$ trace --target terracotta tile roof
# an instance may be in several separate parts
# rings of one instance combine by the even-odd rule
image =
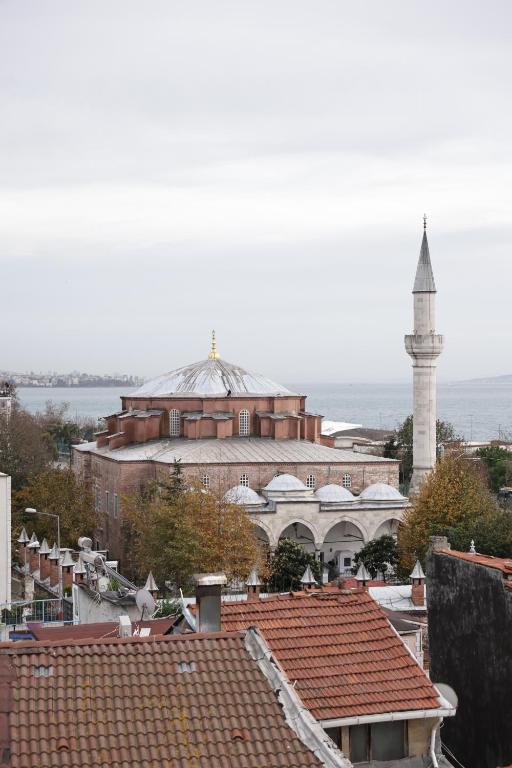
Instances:
[[[334,595],[284,595],[251,602],[222,602],[221,622],[223,630],[237,630],[252,626],[259,628],[291,682],[306,706],[318,721],[393,712],[439,708],[440,702],[434,687],[391,626],[382,610],[366,592]]]
[[[473,554],[469,552],[463,552],[455,550],[443,548],[444,549],[436,549],[433,554],[439,554],[448,555],[460,559],[499,570],[508,575],[512,575],[512,558],[501,558],[477,553]]]
[[[323,764],[286,723],[283,711],[267,679],[245,647],[243,633],[218,633],[207,635],[183,635],[91,641],[0,643],[0,681],[5,687],[6,673],[4,667],[9,661],[17,677],[10,689],[13,699],[10,717],[12,768],[81,768],[85,765],[121,768],[258,768],[262,766],[315,768]]]
[[[57,626],[39,626],[30,622],[28,625],[30,631],[36,640],[49,641],[88,639],[99,639],[114,635],[117,633],[119,622],[100,622],[96,623],[74,625],[70,624]],[[137,622],[133,621],[133,628],[134,632],[138,628],[150,628],[151,632],[151,636],[156,635],[163,635],[167,633],[175,622],[175,617],[163,618]]]

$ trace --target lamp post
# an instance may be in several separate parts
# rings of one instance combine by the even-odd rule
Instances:
[[[34,508],[26,508],[25,512],[29,514],[38,515],[48,516],[57,519],[57,545],[59,553],[59,559],[60,557],[60,516],[52,513],[45,512],[39,511]],[[63,596],[62,577],[62,569],[59,562],[59,567],[58,576],[59,578],[58,583],[60,602],[60,610],[62,613],[62,600]]]

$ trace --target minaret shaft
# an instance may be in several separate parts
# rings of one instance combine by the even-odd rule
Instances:
[[[413,362],[413,472],[410,488],[412,492],[416,491],[430,471],[434,469],[436,461],[436,426],[437,412],[436,408],[437,392],[436,370],[438,357],[443,350],[443,337],[435,333],[435,304],[436,290],[431,266],[427,238],[424,232],[413,294],[414,298],[414,333],[405,337],[405,347]]]

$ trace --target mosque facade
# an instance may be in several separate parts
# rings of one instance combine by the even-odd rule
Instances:
[[[205,488],[222,494],[236,486],[269,496],[267,507],[250,511],[262,537],[273,547],[282,533],[279,521],[269,528],[270,517],[281,520],[275,509],[284,509],[269,486],[277,476],[293,476],[303,490],[304,499],[292,494],[293,505],[314,514],[313,507],[320,509],[315,493],[325,486],[335,486],[354,498],[370,485],[381,484],[398,489],[398,461],[324,445],[321,431],[322,417],[307,411],[305,395],[295,393],[263,376],[221,360],[213,336],[211,349],[207,359],[157,377],[122,398],[122,410],[105,418],[105,429],[95,435],[96,441],[73,447],[74,471],[85,474],[92,486],[99,523],[97,544],[118,558],[122,553],[122,496],[137,491],[150,481],[168,479],[179,460],[185,481],[201,483]],[[352,520],[363,507],[359,501],[351,509],[349,501],[346,509],[339,509],[334,523]],[[318,550],[325,532],[323,525],[312,529],[314,550]],[[375,527],[373,523],[359,528],[358,540],[367,540]],[[298,520],[291,520],[289,513],[283,517],[283,530],[303,519],[290,511]]]

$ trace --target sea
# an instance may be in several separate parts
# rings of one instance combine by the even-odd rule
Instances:
[[[399,425],[412,411],[412,387],[410,383],[343,383],[339,384],[291,383],[286,385],[293,391],[307,394],[308,411],[321,414],[327,419],[359,424],[365,427],[391,429]],[[438,417],[453,424],[457,434],[467,440],[486,440],[512,437],[512,376],[495,379],[448,383],[439,383],[438,388]],[[120,395],[130,393],[130,388],[105,387],[101,388],[18,388],[18,394],[21,404],[32,413],[44,410],[47,402],[67,404],[69,418],[84,417],[98,419],[120,409]]]

